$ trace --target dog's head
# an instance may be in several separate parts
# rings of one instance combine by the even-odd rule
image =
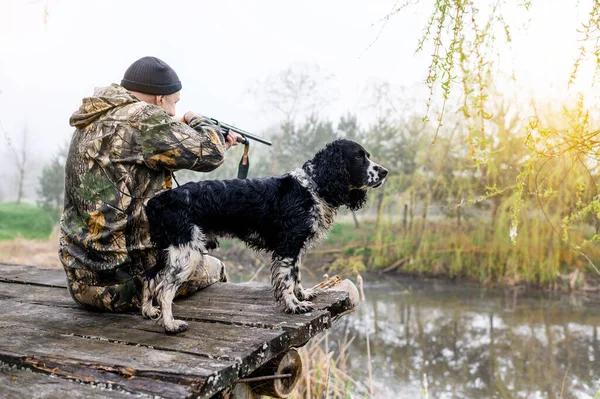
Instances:
[[[312,160],[307,162],[304,167],[311,176],[317,185],[319,195],[330,204],[337,207],[343,205],[352,210],[356,210],[362,207],[366,200],[366,193],[368,188],[378,188],[383,184],[388,172],[386,169],[370,160],[370,154],[358,143],[348,140],[336,140],[328,145],[316,155]]]

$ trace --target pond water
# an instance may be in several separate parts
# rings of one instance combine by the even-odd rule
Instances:
[[[367,348],[367,336],[370,343],[374,397],[405,398],[426,398],[424,378],[427,382],[427,396],[433,398],[600,398],[600,301],[573,295],[540,292],[526,293],[513,290],[487,289],[478,286],[401,278],[365,283],[365,302],[352,314],[340,319],[331,332],[328,341],[331,348],[346,337],[354,337],[348,351],[348,372],[359,384],[359,391],[365,392],[369,383]]]

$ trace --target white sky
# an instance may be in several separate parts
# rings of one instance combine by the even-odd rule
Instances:
[[[278,119],[276,114],[267,115],[248,90],[255,83],[298,62],[318,65],[324,73],[332,74],[336,101],[331,102],[322,112],[334,119],[349,110],[358,114],[366,113],[361,99],[368,81],[387,81],[420,93],[424,88],[429,52],[415,57],[414,50],[432,6],[433,0],[421,0],[421,5],[411,7],[391,19],[376,42],[366,50],[381,29],[380,21],[392,8],[396,0],[294,1],[252,1],[46,0],[0,0],[0,124],[0,137],[7,135],[17,141],[25,123],[33,139],[38,163],[50,157],[61,143],[68,140],[72,132],[68,119],[83,97],[91,95],[94,87],[119,82],[126,68],[135,60],[145,55],[154,55],[169,63],[177,72],[183,84],[182,99],[178,106],[178,113],[192,110],[221,119],[257,133]],[[514,31],[513,54],[503,52],[503,64],[514,65],[520,84],[542,99],[563,97],[577,47],[575,29],[589,11],[586,0],[577,8],[566,0],[533,0],[533,8],[529,15],[520,7],[517,15],[509,9],[505,19],[521,21],[531,18],[528,31]],[[0,139],[0,155],[8,152],[6,140]],[[44,6],[50,12],[44,24]],[[2,178],[7,172],[5,167],[0,170]],[[0,186],[8,180],[1,178]]]

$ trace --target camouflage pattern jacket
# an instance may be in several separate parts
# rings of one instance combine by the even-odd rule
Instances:
[[[71,117],[70,124],[76,128],[71,141],[65,172],[65,200],[61,223],[59,257],[66,271],[72,293],[87,286],[117,286],[130,283],[157,265],[157,257],[150,241],[144,207],[150,198],[160,192],[171,188],[173,170],[184,169],[205,172],[213,170],[222,163],[225,149],[223,137],[218,127],[203,118],[195,118],[191,126],[175,121],[160,107],[140,101],[121,86],[114,84],[108,87],[96,89],[93,97],[85,98],[80,108]]]

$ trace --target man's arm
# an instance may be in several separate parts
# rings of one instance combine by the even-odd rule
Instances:
[[[182,122],[176,121],[163,112],[155,112],[137,126],[141,133],[141,148],[145,164],[152,169],[167,169],[171,170],[188,169],[201,172],[210,172],[222,164],[226,147],[224,139],[217,126],[213,124],[208,120],[201,117],[195,117],[189,126]]]

